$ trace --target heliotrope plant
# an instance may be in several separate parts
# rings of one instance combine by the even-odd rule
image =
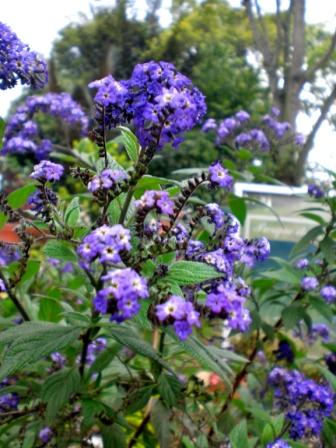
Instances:
[[[62,165],[46,154],[32,170],[28,184],[0,200],[2,222],[15,221],[21,242],[14,248],[0,247],[0,267],[1,321],[0,344],[3,348],[0,375],[1,384],[0,441],[5,446],[95,446],[94,433],[106,447],[158,446],[299,447],[316,440],[332,446],[335,365],[331,333],[314,361],[301,355],[312,345],[299,349],[307,334],[315,339],[326,335],[326,327],[316,326],[314,313],[320,313],[327,321],[332,315],[336,294],[333,268],[335,212],[335,201],[327,192],[318,199],[330,210],[330,220],[309,213],[319,224],[294,250],[292,263],[279,260],[280,268],[262,272],[262,262],[270,256],[270,245],[266,238],[247,240],[241,236],[239,221],[229,209],[227,199],[232,196],[234,178],[220,160],[182,182],[147,175],[150,162],[167,142],[178,147],[184,132],[201,123],[206,111],[205,99],[191,81],[167,62],[149,62],[135,67],[130,79],[119,81],[110,76],[90,84],[95,90],[95,126],[89,134],[96,146],[95,159],[88,164],[78,159],[76,166]],[[107,138],[109,130],[120,129],[122,141],[132,165],[126,170],[108,152]],[[59,197],[57,187],[70,175],[81,183],[81,192],[68,200]],[[216,373],[218,390],[209,389],[200,376],[200,369]],[[210,190],[221,198],[219,203],[202,201],[202,189]],[[226,350],[215,342],[224,327]],[[240,113],[239,119],[243,124],[248,118]]]

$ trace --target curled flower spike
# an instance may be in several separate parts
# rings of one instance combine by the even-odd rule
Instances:
[[[42,160],[39,164],[34,166],[34,169],[30,176],[30,177],[38,180],[43,183],[49,181],[51,182],[60,180],[61,177],[64,171],[64,167],[62,165],[48,161],[49,160]]]
[[[14,87],[19,80],[24,85],[28,85],[34,88],[40,88],[44,87],[48,80],[47,64],[34,52],[30,51],[28,45],[24,44],[10,28],[5,24],[0,21],[0,89],[5,90]]]

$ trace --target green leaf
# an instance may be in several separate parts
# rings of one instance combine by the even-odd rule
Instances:
[[[123,448],[127,446],[126,441],[126,436],[124,431],[120,425],[116,423],[113,424],[108,426],[103,426],[101,429],[101,433],[103,441],[103,446],[107,448],[111,447],[112,448],[114,447],[119,448]]]
[[[176,283],[179,285],[187,285],[196,284],[212,279],[217,278],[221,276],[221,274],[215,270],[215,268],[204,263],[188,261],[178,261],[169,267],[169,270],[165,280],[171,281]]]
[[[304,213],[300,213],[300,215],[306,218],[318,223],[318,224],[325,225],[326,223],[324,219],[319,215],[309,212],[302,212]]]
[[[5,122],[0,116],[0,149],[2,148],[3,144],[3,140],[5,129]]]
[[[59,322],[61,319],[61,315],[63,311],[63,308],[57,299],[47,298],[45,297],[40,300],[40,304],[38,314],[38,318],[43,321],[55,322]]]
[[[160,448],[172,448],[172,435],[170,429],[170,424],[169,424],[171,417],[171,411],[164,406],[160,401],[157,401],[154,406],[151,413],[151,422],[153,425],[155,432]]]
[[[246,420],[242,420],[240,423],[233,428],[229,435],[230,443],[231,441],[232,448],[248,448],[248,442],[247,425]]]
[[[274,429],[272,428],[271,424],[267,423],[264,427],[261,436],[261,441],[263,445],[263,446],[275,439],[276,433],[274,433]]]
[[[0,229],[2,229],[4,227],[8,220],[8,217],[2,212],[0,212]]]
[[[325,237],[320,243],[320,247],[322,251],[324,257],[329,264],[331,264],[335,263],[336,255],[336,246],[334,241],[329,237]]]
[[[26,269],[24,274],[20,280],[18,284],[19,287],[25,290],[29,290],[28,289],[35,278],[39,271],[40,265],[40,261],[36,260],[28,260]]]
[[[161,397],[163,401],[168,408],[172,408],[176,405],[180,395],[181,395],[181,383],[176,377],[167,375],[162,373],[158,380],[158,390]]]
[[[152,395],[154,390],[154,385],[151,385],[143,387],[137,388],[134,392],[130,394],[129,399],[129,404],[126,409],[126,414],[130,415],[130,414],[134,415],[134,413],[135,413],[142,409],[146,406]]]
[[[292,329],[300,320],[304,320],[304,316],[307,314],[304,308],[301,304],[295,303],[291,305],[282,310],[282,317],[284,324],[285,328],[288,330]]]
[[[231,383],[229,377],[232,373],[232,369],[228,366],[227,362],[220,357],[217,353],[212,351],[210,346],[206,346],[201,343],[196,337],[191,336],[184,341],[180,341],[173,331],[170,329],[165,330],[177,343],[180,347],[200,364],[204,369],[217,373],[223,380],[230,389],[231,387]]]
[[[27,201],[29,197],[36,189],[36,185],[34,184],[28,184],[10,193],[7,198],[8,205],[12,208],[15,209],[22,207]]]
[[[60,240],[51,239],[44,245],[43,250],[44,254],[49,257],[59,259],[65,261],[70,261],[75,262],[77,261],[77,257],[71,246],[68,242]]]
[[[7,345],[0,369],[0,381],[5,377],[34,363],[53,352],[58,351],[62,349],[77,339],[81,331],[81,328],[38,322],[27,322],[14,327],[0,333],[0,344]]]
[[[65,212],[64,218],[65,222],[68,226],[73,227],[77,225],[80,215],[80,210],[79,199],[78,197],[74,197],[69,204]]]
[[[143,340],[134,332],[130,328],[121,326],[110,326],[109,331],[115,340],[124,346],[126,346],[135,352],[152,360],[156,362],[175,375],[175,374],[167,362],[163,360],[161,356],[153,348],[150,344]]]
[[[133,134],[131,130],[123,126],[118,127],[121,131],[123,144],[129,157],[132,161],[133,163],[137,163],[138,157],[140,150],[140,146],[138,142],[137,137]]]
[[[320,235],[322,234],[324,230],[322,226],[318,226],[314,227],[306,233],[294,247],[291,252],[290,256],[293,257],[303,252],[309,245],[313,241]]]
[[[335,375],[332,373],[326,368],[322,366],[318,365],[317,367],[329,383],[333,390],[336,392],[336,375]]]
[[[74,368],[64,368],[48,377],[42,387],[42,400],[47,403],[46,417],[49,422],[53,421],[57,415],[57,414],[70,399],[72,395],[78,391],[80,387],[80,377],[77,366]]]
[[[228,203],[230,208],[232,212],[238,219],[242,225],[244,224],[246,217],[247,213],[247,209],[246,204],[244,199],[240,197],[232,195],[229,196]]]
[[[88,374],[89,378],[93,374],[97,372],[101,372],[102,371],[109,366],[112,361],[120,350],[120,348],[121,348],[119,344],[114,344],[114,346],[106,349],[101,352],[96,358],[90,367]]]

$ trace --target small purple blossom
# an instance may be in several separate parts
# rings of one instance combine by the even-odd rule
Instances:
[[[210,118],[206,120],[201,129],[202,131],[206,133],[212,130],[216,130],[217,128],[217,124],[215,119],[211,118]]]
[[[46,444],[50,441],[54,434],[51,428],[49,427],[43,427],[39,432],[39,436],[38,434],[39,440],[44,444]]]
[[[168,193],[164,191],[154,190],[147,190],[142,196],[139,200],[135,201],[135,205],[138,211],[142,213],[147,213],[151,210],[155,210],[160,213],[170,216],[174,215],[174,210],[175,206],[173,201],[170,198]]]
[[[312,276],[305,276],[307,277],[303,277],[301,281],[301,286],[303,290],[307,291],[311,291],[317,289],[319,285],[317,278]]]
[[[295,262],[295,267],[298,269],[303,270],[309,267],[309,260],[307,258],[303,258],[298,260]]]
[[[316,199],[319,199],[325,196],[325,192],[319,186],[315,184],[309,184],[308,187],[308,195]]]
[[[335,302],[336,298],[336,289],[334,286],[330,285],[325,285],[327,286],[322,287],[320,291],[320,294],[323,299],[328,303],[332,303]]]
[[[94,193],[100,190],[108,190],[113,188],[117,183],[126,179],[127,178],[127,174],[121,170],[117,170],[105,169],[98,175],[93,177],[88,184],[88,190],[93,193]]]
[[[276,440],[268,444],[267,444],[266,448],[291,448],[291,447],[287,442],[282,439],[278,439]]]
[[[31,51],[28,45],[24,44],[10,28],[5,24],[0,21],[0,90],[5,90],[14,87],[19,80],[21,84],[30,86],[34,88],[42,88],[47,83],[48,79],[47,65],[45,61],[40,58],[36,53]]]
[[[239,111],[235,114],[235,118],[241,123],[244,123],[250,120],[250,114],[247,112],[243,110]]]
[[[64,171],[64,167],[62,165],[48,161],[49,160],[42,160],[39,164],[34,166],[34,169],[30,176],[31,177],[40,181],[44,183],[45,182],[49,181],[51,182],[60,180],[61,177]]]
[[[212,186],[218,186],[225,189],[229,191],[232,189],[233,185],[233,179],[232,177],[227,170],[223,167],[219,161],[215,161],[209,168],[209,180]]]
[[[160,322],[173,323],[174,329],[177,335],[181,340],[185,340],[192,332],[192,326],[200,327],[200,322],[199,318],[200,316],[199,312],[195,310],[194,305],[180,296],[172,295],[165,303],[157,305],[155,313]]]
[[[2,279],[0,279],[0,292],[4,292],[6,291],[6,287]]]

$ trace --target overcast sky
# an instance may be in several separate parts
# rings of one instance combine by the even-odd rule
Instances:
[[[90,16],[90,4],[94,6],[103,5],[113,5],[113,0],[31,0],[27,1],[21,0],[5,0],[1,7],[1,21],[7,24],[16,32],[23,42],[27,43],[35,51],[42,53],[45,57],[49,55],[53,42],[57,37],[58,31],[72,21],[78,20],[80,12]],[[310,161],[319,163],[329,168],[336,170],[336,132],[324,123],[316,139],[315,147],[310,156]],[[307,0],[306,18],[311,23],[322,23],[331,31],[336,25],[336,0]],[[20,86],[13,89],[1,92],[0,107],[0,117],[5,115],[11,101],[20,94]],[[298,126],[300,131],[308,133],[312,124],[311,120],[303,116],[299,118]],[[169,0],[163,0],[161,19],[163,26],[169,22]],[[276,2],[272,0],[260,0],[262,7],[268,8]],[[144,10],[144,0],[138,0],[140,14]],[[240,0],[230,0],[231,5],[240,6]]]

